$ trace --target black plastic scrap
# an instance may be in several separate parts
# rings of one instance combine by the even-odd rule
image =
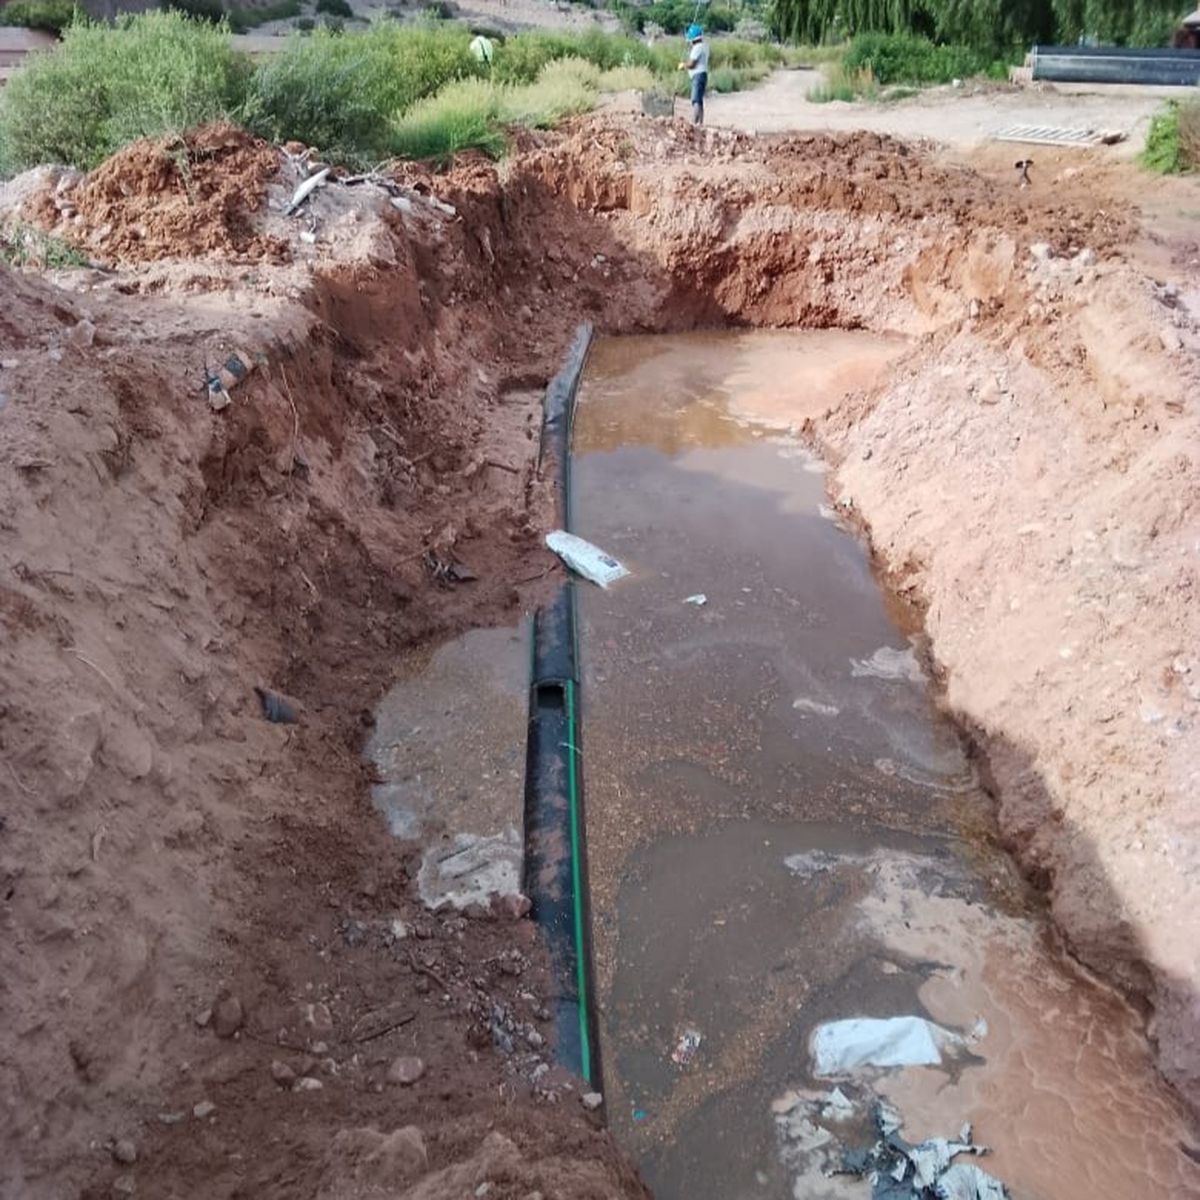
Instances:
[[[260,701],[263,715],[267,721],[275,723],[298,723],[299,717],[294,707],[283,697],[266,689],[255,686],[255,691]]]
[[[984,1155],[988,1148],[972,1144],[970,1125],[964,1126],[957,1139],[932,1138],[913,1146],[898,1134],[899,1118],[884,1104],[875,1104],[873,1116],[881,1138],[869,1148],[847,1151],[843,1156],[841,1173],[867,1178],[872,1185],[872,1200],[1006,1200],[1008,1193],[1003,1184],[973,1164],[953,1163],[952,1159],[961,1154]]]

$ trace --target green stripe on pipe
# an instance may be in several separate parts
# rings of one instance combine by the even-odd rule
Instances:
[[[565,692],[569,734],[568,783],[571,853],[573,880],[573,900],[577,969],[578,1012],[580,1028],[582,1075],[588,1083],[592,1083],[592,1066],[587,1014],[587,975],[585,961],[585,948],[580,850],[576,757],[577,751],[574,682],[568,679],[565,686]]]

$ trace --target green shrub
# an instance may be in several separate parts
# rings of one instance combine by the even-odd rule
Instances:
[[[295,23],[295,28],[302,33],[311,33],[316,25],[315,19],[306,16],[297,19]]]
[[[419,101],[393,121],[390,133],[390,151],[397,156],[443,163],[462,150],[474,148],[498,158],[506,146],[504,137],[497,124],[500,113],[500,96],[497,88],[487,80],[467,79],[446,85],[437,95]]]
[[[12,0],[0,10],[0,25],[24,27],[58,33],[75,20],[77,10],[74,0]]]
[[[461,26],[405,26],[386,20],[375,23],[365,32],[339,36],[320,28],[309,37],[292,37],[283,53],[262,63],[255,75],[247,108],[247,119],[252,128],[275,141],[294,139],[319,147],[324,153],[352,162],[389,152],[388,121],[435,92],[445,84],[478,73],[479,68],[469,49],[470,33]]]
[[[228,23],[233,32],[242,34],[269,22],[288,19],[299,16],[302,10],[300,0],[273,0],[273,2],[262,6],[230,8],[228,15]]]
[[[844,60],[845,69],[850,73],[870,68],[877,83],[939,84],[984,73],[993,65],[993,58],[990,53],[959,45],[938,45],[926,38],[910,35],[862,34],[852,39]]]
[[[0,93],[0,140],[8,169],[21,169],[44,162],[62,162],[89,169],[135,138],[178,133],[191,126],[228,115],[241,104],[246,84],[246,64],[230,47],[227,30],[171,12],[151,12],[119,18],[113,26],[79,23],[65,28],[61,46],[30,56]]]
[[[315,11],[319,14],[324,14],[345,19],[353,19],[355,15],[351,5],[345,0],[316,0]]]
[[[1177,101],[1168,101],[1153,118],[1139,159],[1144,168],[1159,174],[1179,174],[1200,166],[1200,102],[1192,100],[1184,107]]]

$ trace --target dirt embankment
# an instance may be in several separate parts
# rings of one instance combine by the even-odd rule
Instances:
[[[394,201],[378,189],[325,188],[298,223],[278,215],[295,179],[262,179],[262,146],[229,146],[155,186],[241,200],[198,244],[183,233],[179,252],[210,257],[72,275],[69,292],[4,275],[0,325],[3,537],[0,588],[5,820],[0,836],[6,948],[0,1022],[10,1035],[3,1073],[6,1195],[106,1194],[113,1185],[147,1195],[457,1195],[636,1196],[640,1186],[578,1104],[530,1086],[530,1059],[495,1053],[495,1022],[537,1032],[546,990],[529,923],[481,913],[447,919],[417,912],[409,883],[417,847],[389,841],[368,802],[360,751],[365,724],[401,648],[515,614],[549,564],[538,538],[552,513],[535,471],[536,395],[581,315],[613,333],[729,323],[863,326],[921,337],[892,386],[826,418],[813,430],[843,458],[840,476],[900,585],[922,599],[950,705],[979,730],[997,783],[1002,829],[1050,889],[1061,924],[1084,960],[1152,1000],[1166,1071],[1195,1097],[1197,966],[1186,944],[1196,897],[1196,833],[1183,806],[1194,782],[1195,646],[1195,384],[1180,348],[1196,335],[1189,317],[1121,260],[1133,215],[1082,193],[1047,203],[875,136],[758,141],[653,122],[593,119],[527,146],[504,171],[470,162],[437,179],[412,170]],[[202,380],[236,350],[257,366],[219,413],[209,408]],[[146,225],[133,185],[104,215],[112,248],[132,247],[126,225]],[[262,721],[255,685],[293,696],[304,718],[292,727]],[[446,587],[425,561],[465,562],[480,581]],[[388,1080],[398,1057],[421,1057],[426,1073],[411,1087]],[[62,217],[63,194],[44,217],[87,243],[89,224]]]

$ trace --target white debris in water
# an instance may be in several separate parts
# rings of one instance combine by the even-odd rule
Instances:
[[[855,1018],[824,1023],[815,1029],[810,1046],[816,1077],[827,1077],[843,1075],[864,1067],[889,1068],[917,1065],[940,1065],[944,1052],[960,1049],[965,1043],[959,1035],[919,1017],[903,1016],[890,1018]]]
[[[810,878],[816,875],[826,873],[843,864],[861,861],[861,857],[853,855],[839,855],[820,849],[816,849],[797,853],[784,858],[784,866],[794,875],[801,878]]]
[[[437,845],[426,852],[418,876],[418,890],[423,903],[433,911],[448,904],[460,910],[474,903],[487,904],[492,897],[519,894],[523,860],[521,840],[514,828],[500,835],[482,836],[466,833],[457,835],[449,846]]]
[[[823,703],[807,697],[798,697],[793,702],[792,706],[794,710],[821,716],[837,716],[841,710],[836,706]]]
[[[569,569],[605,589],[612,583],[628,575],[629,571],[618,561],[593,544],[563,530],[555,530],[545,536],[545,543],[564,563]]]
[[[696,606],[703,606],[707,604],[707,595],[700,593],[686,597],[683,603]]]
[[[867,660],[851,659],[851,675],[855,677],[871,677],[886,680],[905,680],[916,683],[924,683],[924,676],[912,647],[901,649],[885,646],[878,648]]]
[[[853,1118],[857,1112],[857,1108],[839,1087],[835,1087],[829,1094],[828,1100],[821,1110],[821,1115],[824,1119],[839,1122]]]

